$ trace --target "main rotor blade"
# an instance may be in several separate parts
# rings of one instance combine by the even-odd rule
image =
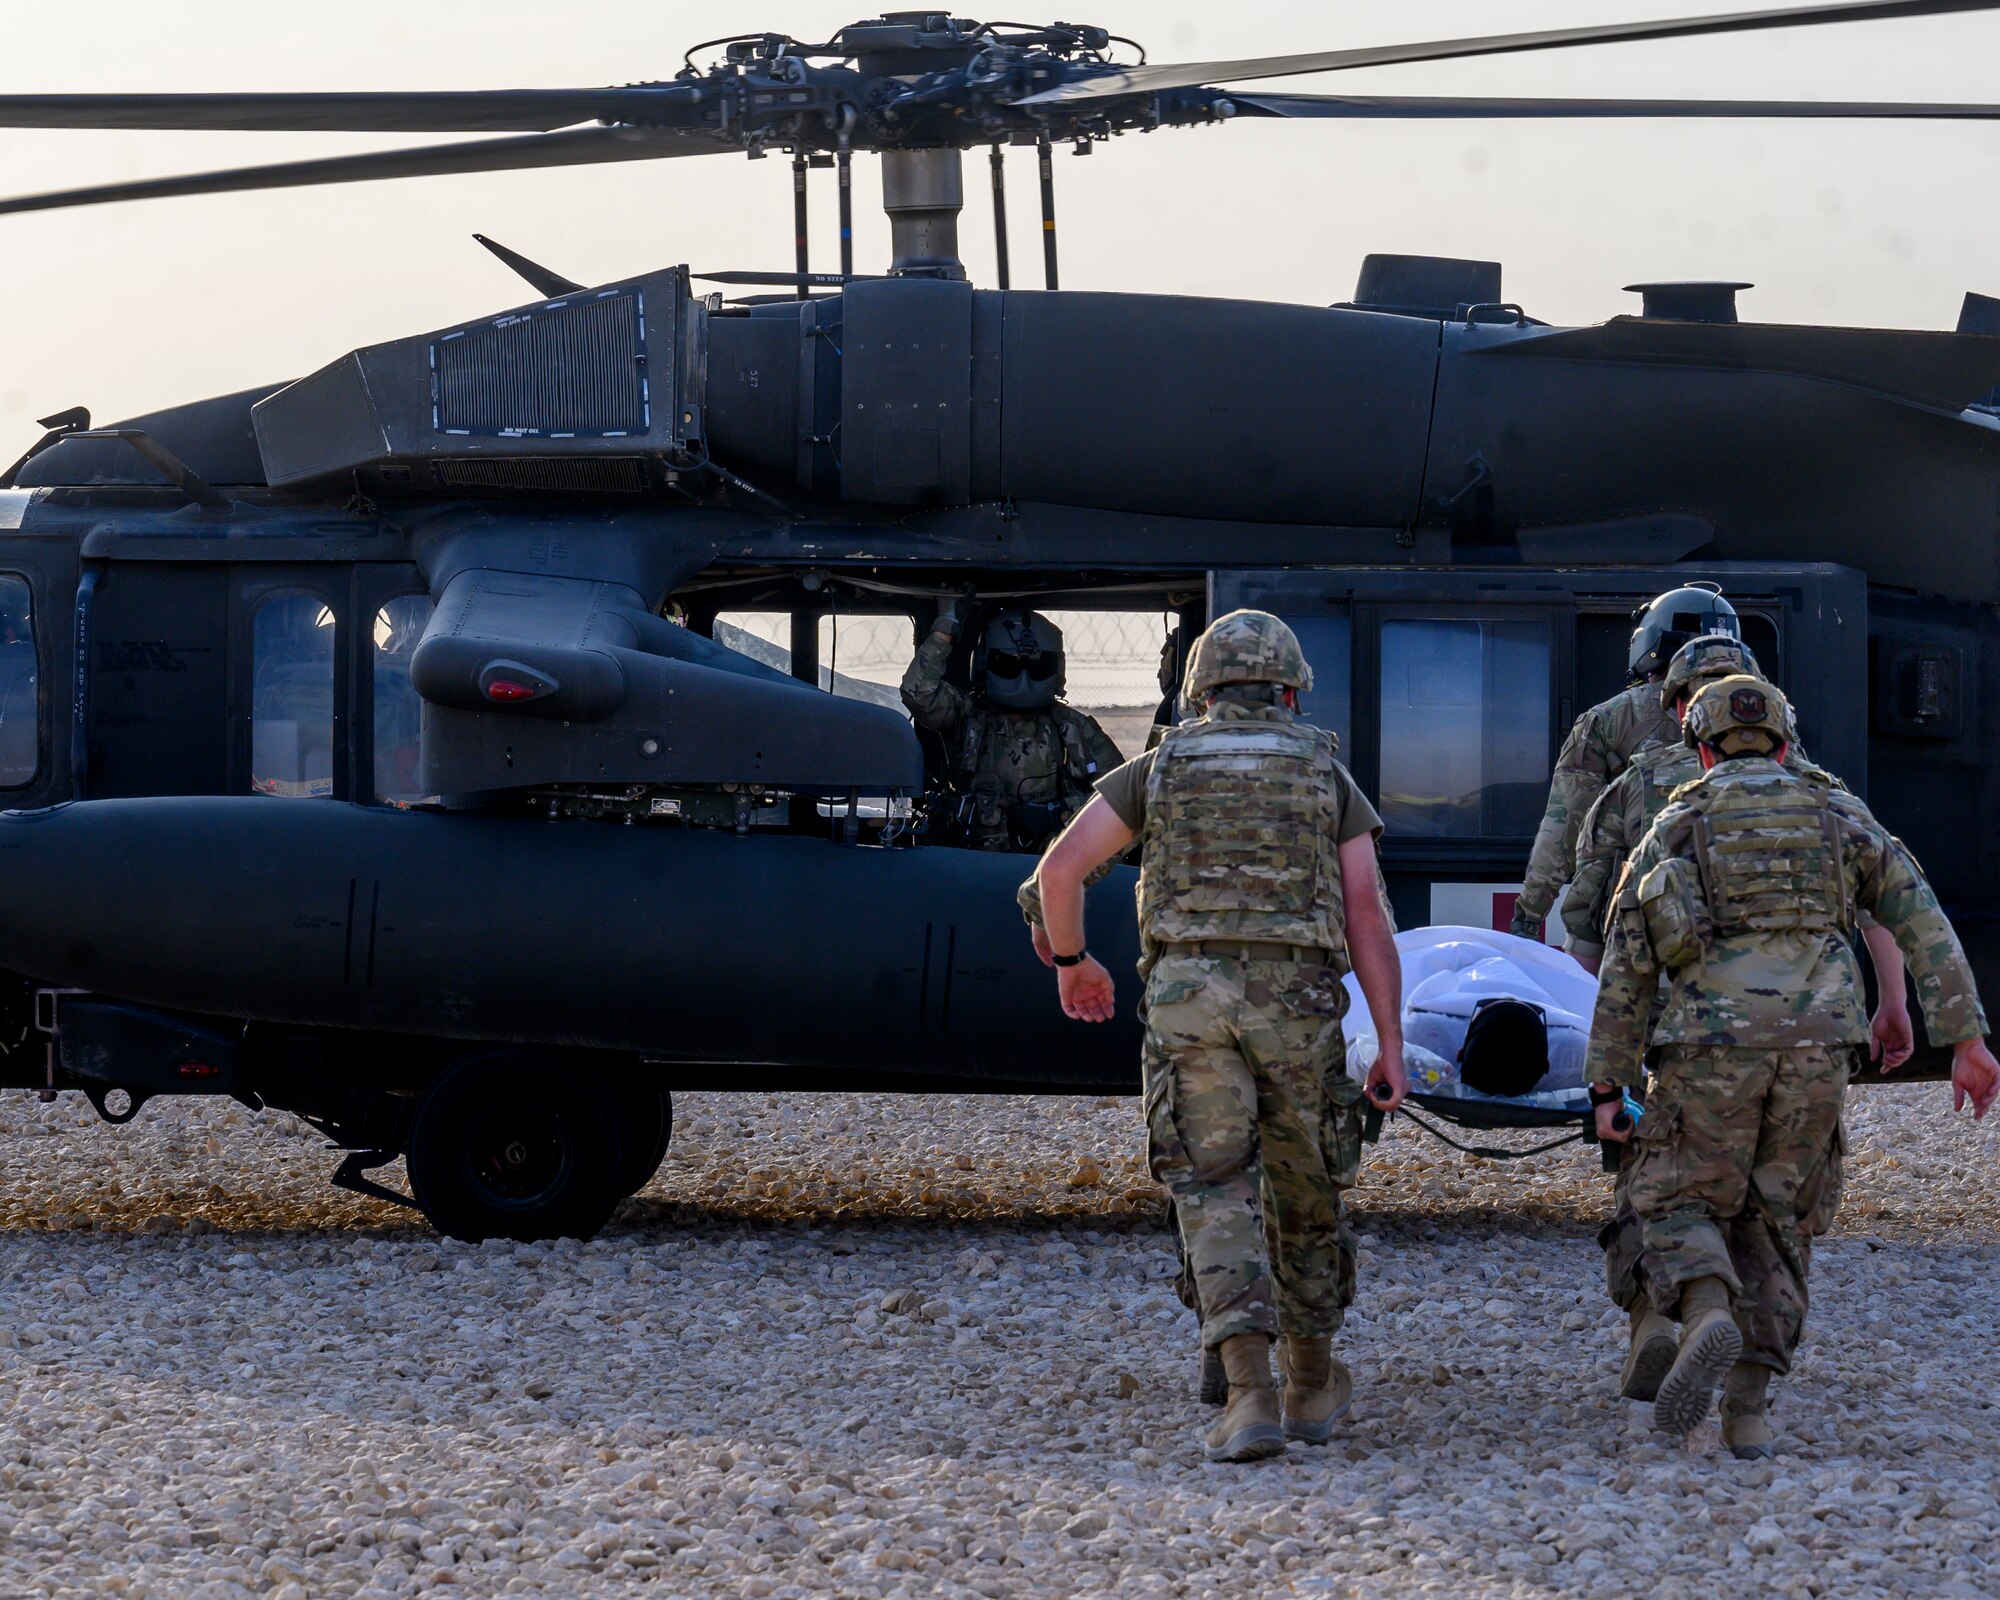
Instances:
[[[580,129],[554,133],[257,166],[196,175],[138,181],[0,200],[0,215],[130,200],[297,187],[396,178],[485,172],[722,153],[731,148],[694,137],[634,129]]]
[[[451,132],[547,131],[596,120],[641,125],[698,103],[700,92],[690,85],[662,84],[636,87],[562,90],[316,93],[69,94],[0,96],[0,126],[45,128],[268,131]]]
[[[1287,118],[1378,119],[1649,118],[1762,118],[1964,120],[2000,120],[2000,104],[1695,100],[1349,96],[1231,94],[1239,114]]]
[[[1444,59],[1516,53],[1631,40],[1673,38],[1854,21],[1883,20],[2000,9],[2000,0],[1836,0],[1830,4],[1696,17],[1600,25],[1230,61],[1134,66],[1065,83],[1015,102],[1022,105],[1065,104],[1268,77]]]

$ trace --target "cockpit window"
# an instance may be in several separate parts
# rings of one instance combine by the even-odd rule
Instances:
[[[0,573],[0,788],[20,787],[33,781],[39,767],[39,701],[37,656],[33,630],[30,587],[22,577]]]
[[[431,616],[434,604],[428,595],[412,594],[390,599],[375,616],[373,688],[374,726],[373,763],[376,800],[409,802],[426,798],[417,780],[421,737],[421,702],[410,678],[411,659]]]
[[[270,592],[258,603],[253,618],[252,786],[253,792],[290,797],[324,797],[333,794],[335,651],[336,614],[321,596],[301,589]]]

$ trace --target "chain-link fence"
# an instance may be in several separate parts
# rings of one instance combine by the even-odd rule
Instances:
[[[1063,631],[1067,669],[1067,699],[1083,707],[1149,707],[1158,701],[1157,669],[1162,643],[1174,620],[1170,612],[1053,610],[1043,613]],[[897,685],[918,643],[912,620],[905,614],[848,613],[820,619],[820,661],[840,678],[884,686]],[[789,655],[791,617],[782,612],[727,612],[719,622],[739,630]]]

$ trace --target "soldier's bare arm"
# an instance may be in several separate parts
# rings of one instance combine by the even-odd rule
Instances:
[[[1078,1021],[1107,1022],[1115,1012],[1115,991],[1109,972],[1091,956],[1074,965],[1061,965],[1061,959],[1085,952],[1084,888],[1086,879],[1099,867],[1129,848],[1136,835],[1101,797],[1094,797],[1079,812],[1041,861],[1035,876],[1040,884],[1043,921],[1052,961],[1056,962],[1060,997],[1065,1014]]]
[[[1399,956],[1380,895],[1374,834],[1364,833],[1339,845],[1345,928],[1353,970],[1376,1025],[1379,1049],[1367,1083],[1371,1103],[1384,1110],[1394,1110],[1408,1093],[1400,1025],[1402,985]]]
[[[1914,1051],[1914,1032],[1906,996],[1906,964],[1892,932],[1875,921],[1861,930],[1877,978],[1878,1004],[1871,1020],[1871,1058],[1880,1062],[1880,1072],[1887,1074],[1907,1061]]]

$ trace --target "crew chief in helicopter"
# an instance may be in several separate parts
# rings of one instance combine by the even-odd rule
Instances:
[[[1040,852],[1089,799],[1098,778],[1123,762],[1122,754],[1093,718],[1063,701],[1065,663],[1062,631],[1039,613],[1020,608],[1001,610],[986,622],[972,656],[970,694],[946,681],[946,670],[962,627],[960,599],[946,599],[901,681],[900,696],[918,725],[939,733],[946,747],[946,781],[953,799],[950,829],[953,840],[981,850]]]

